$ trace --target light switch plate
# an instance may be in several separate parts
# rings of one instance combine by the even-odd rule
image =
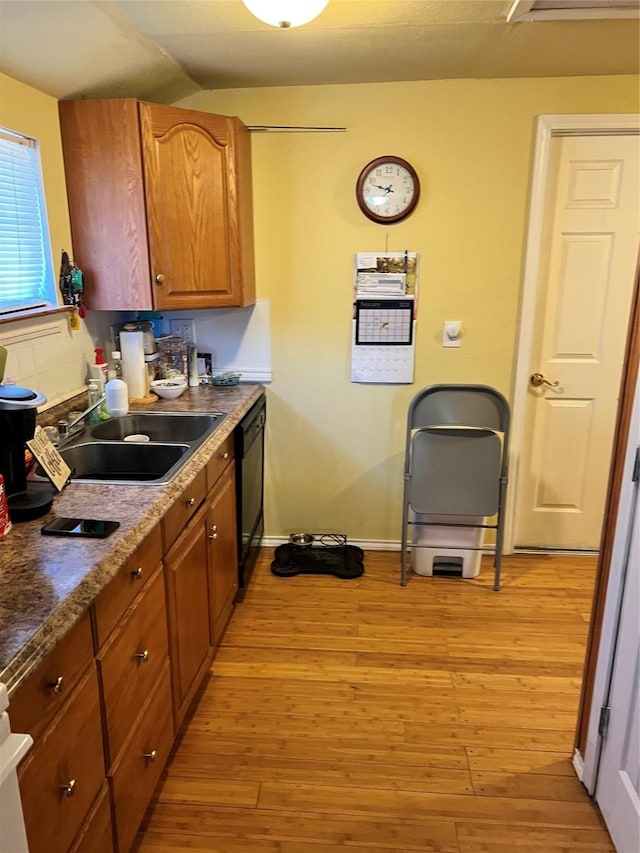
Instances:
[[[195,322],[191,319],[170,319],[170,329],[171,335],[175,335],[191,343],[195,343]]]
[[[443,330],[442,345],[444,347],[461,347],[461,337],[462,321],[458,320],[444,320]]]

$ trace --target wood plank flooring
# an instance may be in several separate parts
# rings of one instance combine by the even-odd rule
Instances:
[[[344,849],[361,853],[429,853],[598,853],[615,850],[597,812],[572,770],[571,757],[595,569],[595,558],[526,555],[503,558],[503,590],[493,593],[491,557],[475,580],[410,576],[406,588],[400,588],[398,553],[367,552],[363,577],[349,581],[326,576],[274,577],[270,571],[272,549],[263,550],[245,601],[236,607],[196,709],[184,725],[178,745],[137,842],[137,853],[174,853],[190,850],[224,853],[318,853]]]

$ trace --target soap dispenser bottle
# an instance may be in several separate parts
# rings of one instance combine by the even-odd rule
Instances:
[[[115,350],[112,354],[112,358],[108,366],[108,373],[109,379],[105,386],[106,402],[106,408],[109,415],[113,417],[121,417],[126,415],[129,410],[128,393],[128,387],[122,377],[123,373],[121,358],[121,353]]]

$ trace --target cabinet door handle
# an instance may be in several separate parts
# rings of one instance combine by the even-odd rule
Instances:
[[[156,759],[157,755],[157,751],[154,749],[147,753],[144,753],[143,756],[147,761],[149,763],[153,763]]]
[[[195,498],[193,497],[190,498],[186,500],[186,505],[189,506],[193,506],[195,503]]]
[[[61,789],[64,793],[67,798],[69,798],[73,796],[75,792],[76,786],[76,780],[72,778],[69,782],[61,786]]]
[[[222,459],[225,460],[226,460],[229,458],[229,454],[228,452],[224,452],[222,455]]]
[[[165,280],[165,276],[160,273],[155,276],[155,284],[160,285],[164,284]]]
[[[209,539],[213,540],[217,539],[217,525],[213,524],[215,525],[211,525],[210,530]]]
[[[142,567],[138,567],[138,568],[132,571],[131,573],[132,579],[136,580],[140,580],[142,579],[143,571]]]
[[[64,680],[63,676],[58,676],[55,681],[49,684],[50,689],[56,694],[61,694],[63,690],[63,680]]]
[[[138,659],[142,662],[147,662],[149,659],[149,652],[146,648],[143,652],[134,654],[134,658]]]

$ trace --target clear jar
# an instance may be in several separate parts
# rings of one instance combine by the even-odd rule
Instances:
[[[178,376],[182,376],[186,378],[188,371],[188,348],[187,344],[183,339],[176,336],[167,336],[157,340],[160,355],[159,370],[160,374],[160,378],[170,379]]]

